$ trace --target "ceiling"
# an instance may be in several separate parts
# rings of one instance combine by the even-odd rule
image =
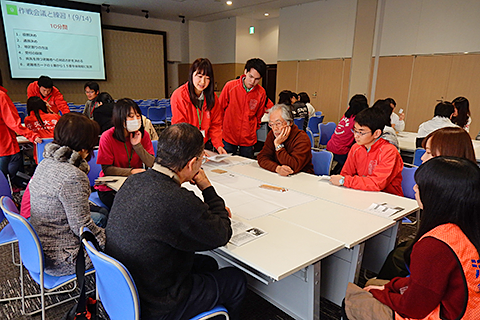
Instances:
[[[143,10],[148,10],[150,18],[180,21],[179,15],[185,16],[186,20],[191,20],[203,22],[207,22],[232,17],[240,16],[259,20],[278,17],[280,8],[312,2],[320,0],[232,0],[233,5],[227,5],[225,0],[75,0],[81,2],[100,5],[109,3],[111,12],[144,16]],[[263,16],[265,12],[269,13],[268,17]],[[101,12],[105,12],[105,7],[103,7]]]

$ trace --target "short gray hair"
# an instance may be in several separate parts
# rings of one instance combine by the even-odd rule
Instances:
[[[270,110],[269,115],[269,119],[271,113],[278,110],[281,110],[281,115],[284,121],[285,120],[290,126],[293,122],[293,114],[289,106],[288,106],[284,104],[275,104]]]

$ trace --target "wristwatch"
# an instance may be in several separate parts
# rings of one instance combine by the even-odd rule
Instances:
[[[284,144],[280,144],[274,149],[277,151],[278,151],[282,148],[284,148]]]
[[[340,186],[343,186],[345,181],[345,177],[341,176],[340,180],[339,181]]]

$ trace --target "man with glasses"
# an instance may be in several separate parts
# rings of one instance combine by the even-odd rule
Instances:
[[[98,106],[97,103],[93,102],[96,97],[98,96],[99,92],[99,86],[97,82],[91,81],[89,81],[85,83],[84,87],[84,91],[86,96],[88,100],[85,104],[85,108],[84,109],[83,114],[93,120],[93,115],[94,109]]]
[[[243,75],[238,79],[230,81],[226,83],[220,95],[219,102],[221,108],[224,113],[223,120],[223,138],[224,148],[228,153],[239,154],[244,157],[253,158],[254,153],[253,148],[257,141],[256,131],[260,128],[261,119],[267,109],[271,108],[274,104],[267,98],[265,90],[262,86],[258,85],[260,81],[266,74],[266,65],[264,61],[258,58],[254,58],[247,61]]]
[[[385,116],[381,109],[375,108],[369,108],[360,112],[355,118],[355,122],[353,131],[356,143],[352,147],[340,175],[332,175],[330,181],[333,185],[368,191],[382,191],[401,196],[403,196],[401,184],[402,178],[403,161],[397,149],[392,144],[381,138],[385,122]]]
[[[312,162],[311,145],[310,139],[306,133],[298,128],[293,122],[293,116],[290,108],[283,104],[277,104],[271,110],[269,114],[269,126],[272,130],[268,134],[263,148],[257,157],[258,163],[261,167],[270,171],[275,172],[282,176],[286,176],[300,172],[314,173]]]
[[[246,279],[241,270],[231,267],[219,269],[215,260],[211,257],[194,253],[209,250],[226,245],[232,235],[229,213],[224,201],[216,192],[201,167],[204,153],[204,139],[198,128],[186,123],[180,123],[168,127],[159,135],[157,156],[153,167],[145,172],[130,176],[116,194],[114,203],[110,212],[106,232],[108,239],[105,249],[106,253],[122,262],[130,272],[136,284],[140,299],[142,319],[189,319],[221,303],[227,308],[231,319],[238,319],[239,308],[246,290]],[[186,182],[194,183],[202,193],[203,200],[180,185]]]

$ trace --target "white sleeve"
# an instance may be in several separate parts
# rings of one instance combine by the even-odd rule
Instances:
[[[395,131],[400,132],[402,132],[405,128],[405,123],[403,120],[399,120],[399,116],[396,114],[392,112],[391,117],[391,122],[395,127]]]

